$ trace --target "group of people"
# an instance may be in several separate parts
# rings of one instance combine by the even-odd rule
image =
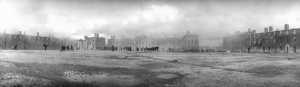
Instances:
[[[118,51],[116,50],[125,51],[159,51],[159,47],[150,47],[140,48],[136,47],[138,48],[130,47],[121,47],[123,48],[114,47],[114,46],[110,49],[113,51]],[[73,46],[74,45],[63,45],[60,47],[60,51],[67,51],[72,50],[70,51],[75,50]],[[42,46],[43,50],[47,50],[49,46],[49,44],[42,44]],[[17,50],[18,46],[19,45],[16,45],[12,48],[16,50]]]
[[[159,51],[159,47],[152,47],[138,48],[139,47],[136,48],[128,47],[124,47],[119,49],[122,51],[133,51],[135,48],[135,51]]]
[[[47,50],[48,46],[48,44],[42,44],[42,48],[45,50]],[[13,49],[16,50],[18,49],[18,45],[17,44],[13,46]],[[24,48],[25,50],[25,47]]]
[[[74,47],[71,45],[63,45],[60,47],[60,51],[74,50]],[[42,44],[42,48],[43,50],[47,50],[49,46],[49,44]],[[14,50],[18,50],[18,45],[17,44],[12,47]],[[24,49],[25,49],[25,48],[24,47]]]
[[[74,50],[73,46],[71,45],[62,45],[60,51],[63,51]]]

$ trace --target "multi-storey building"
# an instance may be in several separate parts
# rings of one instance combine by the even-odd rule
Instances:
[[[199,42],[198,35],[194,34],[192,34],[189,32],[187,32],[183,37],[181,43],[182,43],[182,47],[183,51],[199,51]]]
[[[170,52],[179,51],[184,51],[188,52],[193,51],[199,51],[199,44],[198,35],[192,34],[188,32],[182,37],[178,37],[160,38],[154,38],[148,37],[144,35],[135,37],[136,38],[130,39],[123,39],[118,41],[119,45],[116,46],[122,49],[123,48],[130,48],[131,51],[147,51],[147,49],[149,49],[157,51],[172,51]]]
[[[299,48],[300,46],[300,41],[296,41],[297,37],[300,38],[300,29],[298,28],[289,28],[289,24],[285,24],[283,30],[275,30],[274,32],[274,28],[271,26],[264,28],[264,32],[258,33],[254,30],[249,29],[248,32],[246,32],[225,37],[223,40],[223,46],[225,49],[234,50],[240,49],[240,51],[257,52],[287,52],[285,53],[297,52],[297,48]]]
[[[137,36],[134,38],[130,38],[116,39],[116,37],[115,36],[111,36],[108,40],[107,38],[107,44],[104,37],[98,37],[100,36],[96,33],[95,32],[94,36],[85,36],[85,39],[83,40],[78,40],[77,47],[80,49],[93,50],[97,49],[104,50],[111,50],[113,49],[121,51],[199,51],[199,44],[198,35],[192,34],[188,32],[182,37],[162,38],[156,38],[148,37],[145,35]]]
[[[84,40],[78,40],[78,45],[77,47],[82,50],[94,50],[98,49],[100,50],[104,50],[106,43],[106,39],[103,37],[99,37],[99,34],[97,33],[95,33],[94,36],[86,36],[85,35]]]
[[[60,46],[63,45],[63,41],[65,40],[61,40],[61,39],[46,35],[40,35],[38,31],[36,35],[26,35],[25,32],[23,32],[19,31],[18,33],[14,34],[5,34],[7,33],[0,34],[0,48],[3,49],[14,49],[31,50],[38,50],[43,49],[43,45],[47,45],[47,49],[51,49],[52,50],[56,49],[60,49]]]

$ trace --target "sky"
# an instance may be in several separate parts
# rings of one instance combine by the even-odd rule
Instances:
[[[205,0],[127,0],[0,0],[0,32],[14,33],[18,31],[23,31],[27,34],[34,34],[38,32],[46,34],[51,33],[58,37],[68,37],[78,39],[86,35],[98,32],[99,33],[106,33],[115,35],[119,37],[132,37],[140,35],[146,35],[156,37],[169,37],[181,35],[186,31],[190,31],[195,34],[198,34],[201,40],[209,40],[223,37],[237,31],[247,31],[248,28],[255,29],[259,32],[262,32],[264,27],[273,26],[277,29],[282,29],[284,24],[290,24],[290,27],[300,27],[300,1],[276,0]]]

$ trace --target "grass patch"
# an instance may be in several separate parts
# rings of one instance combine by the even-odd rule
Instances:
[[[284,71],[286,71],[283,67],[271,65],[264,65],[266,66],[255,67],[245,71],[246,72],[250,73],[254,73],[255,76],[268,77],[273,77],[284,74]]]
[[[155,69],[166,68],[170,68],[175,67],[173,64],[165,62],[155,62],[153,63],[142,64],[139,66],[141,66],[148,69]]]
[[[167,72],[152,72],[146,69],[140,69],[120,68],[113,68],[103,67],[89,66],[83,65],[63,64],[51,64],[31,63],[15,63],[14,61],[13,65],[14,64],[18,67],[16,71],[18,73],[20,73],[24,75],[33,77],[46,79],[51,81],[50,87],[165,87],[165,84],[173,84],[174,82],[178,82],[178,81],[185,76],[178,74],[179,78],[169,79],[162,79],[155,77],[158,75],[166,73]],[[75,82],[67,80],[68,79],[63,78],[65,70],[66,71],[71,71],[69,70],[83,72],[87,74],[97,74],[100,72],[108,73],[114,75],[131,75],[135,77],[136,79],[140,80],[140,84],[130,85],[122,85],[122,83],[116,83],[116,81],[112,81],[100,83],[79,82]]]
[[[295,72],[293,74],[295,75],[294,78],[299,81],[300,81],[300,72],[299,68],[295,68]]]

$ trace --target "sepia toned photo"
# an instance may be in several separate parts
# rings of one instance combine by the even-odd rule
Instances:
[[[300,37],[300,1],[294,0],[0,0],[0,87],[300,87],[300,40],[296,39]]]

